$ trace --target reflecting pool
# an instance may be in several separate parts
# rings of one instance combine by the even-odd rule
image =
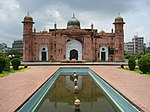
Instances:
[[[119,111],[115,105],[109,100],[108,99],[101,90],[96,84],[93,79],[88,75],[90,74],[84,75],[80,74],[77,79],[77,84],[79,88],[79,89],[78,93],[75,93],[74,90],[74,82],[72,77],[74,77],[71,75],[61,74],[55,82],[43,100],[38,109],[38,112],[75,112],[74,106],[74,102],[76,98],[79,98],[81,102],[80,109],[81,112],[117,112]],[[80,111],[78,110],[77,110],[75,111]]]
[[[126,99],[117,91],[109,84],[93,71],[91,69],[87,68],[59,68],[42,86],[22,105],[15,111],[22,112],[139,112],[139,110]]]

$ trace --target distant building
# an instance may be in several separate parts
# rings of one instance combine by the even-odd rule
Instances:
[[[124,48],[125,52],[130,53],[128,54],[133,54],[134,51],[133,46],[134,46],[133,42],[128,42],[124,44]]]
[[[4,54],[6,54],[12,50],[12,48],[8,47],[4,48],[0,51]]]
[[[134,47],[133,45],[134,53],[135,54],[137,54],[143,52],[144,48],[144,37],[133,36],[135,37],[132,39],[132,40]]]
[[[12,49],[17,51],[20,55],[23,55],[23,40],[17,40],[13,42],[12,45]]]
[[[5,53],[6,52],[5,49],[7,48],[7,44],[3,43],[0,43],[0,51],[1,53]]]
[[[0,51],[1,53],[3,48],[7,48],[7,44],[3,43],[0,43]]]
[[[144,43],[144,37],[133,36],[135,37],[133,39],[132,37],[132,42],[128,42],[124,44],[124,48],[125,52],[129,53],[130,54],[138,54],[142,52],[143,52],[145,44]]]

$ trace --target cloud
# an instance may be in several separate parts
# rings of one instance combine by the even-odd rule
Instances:
[[[120,11],[121,15],[122,16],[123,16],[126,23],[125,28],[125,39],[126,41],[131,40],[137,30],[139,32],[139,35],[143,35],[145,37],[149,37],[150,35],[149,31],[150,27],[150,23],[148,22],[150,19],[150,14],[149,10],[150,1],[148,0],[142,0],[144,1],[136,0],[117,0],[113,1],[109,0],[96,0],[92,1],[88,0],[37,0],[6,0],[4,1],[0,1],[0,27],[0,39],[0,43],[3,42],[7,43],[10,45],[13,40],[18,39],[22,39],[22,24],[21,22],[28,11],[33,18],[35,22],[35,28],[39,31],[44,30],[44,26],[48,31],[49,28],[53,28],[53,24],[56,22],[58,27],[61,28],[66,28],[67,21],[72,18],[71,17],[74,12],[76,16],[79,20],[81,24],[82,28],[90,28],[90,26],[92,22],[94,23],[94,27],[101,31],[102,27],[106,32],[109,32],[113,26],[114,19]],[[142,27],[142,28],[144,28],[139,30],[137,29]],[[150,39],[146,38],[148,42]]]

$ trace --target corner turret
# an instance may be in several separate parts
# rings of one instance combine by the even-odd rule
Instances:
[[[32,32],[34,21],[33,23],[33,19],[29,14],[29,13],[24,17],[24,21],[22,21],[23,25],[23,34],[28,34]]]

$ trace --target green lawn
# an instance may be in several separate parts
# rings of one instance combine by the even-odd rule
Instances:
[[[8,75],[11,74],[18,72],[21,72],[26,70],[30,68],[25,68],[22,66],[20,66],[18,70],[13,70],[13,68],[10,69],[10,71],[2,71],[4,72],[0,73],[0,77],[3,77]]]
[[[131,70],[127,67],[124,68],[124,69],[136,74],[142,75],[143,76],[150,77],[150,73],[144,74],[140,71],[138,67],[135,68],[135,70]]]

